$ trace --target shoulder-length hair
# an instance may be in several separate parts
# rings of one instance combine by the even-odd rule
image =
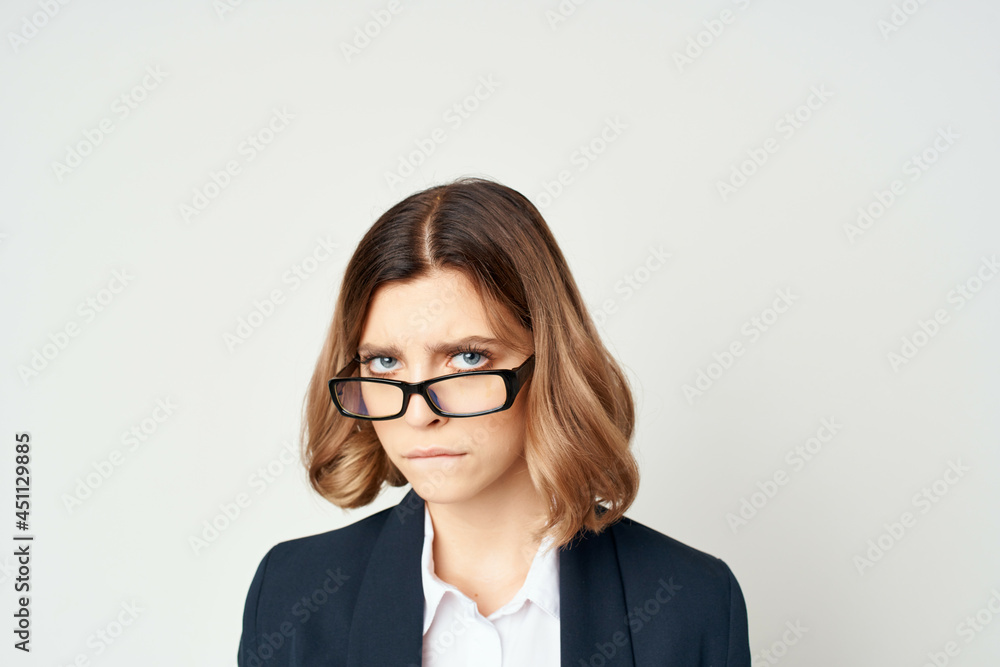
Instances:
[[[334,408],[328,387],[330,377],[355,357],[371,300],[378,286],[395,281],[410,281],[442,268],[461,271],[478,291],[494,335],[517,351],[506,323],[512,318],[532,334],[535,358],[533,375],[522,391],[527,393],[524,455],[533,484],[550,502],[548,521],[540,531],[553,537],[556,547],[569,543],[580,529],[598,532],[621,518],[636,496],[640,471],[629,447],[634,425],[634,402],[626,377],[602,342],[563,255],[540,212],[520,192],[487,179],[465,177],[412,194],[386,211],[364,235],[346,268],[329,330],[305,397],[301,437],[303,457],[313,489],[338,507],[353,508],[370,504],[385,484],[402,487],[408,481],[386,455],[370,422],[345,418]]]

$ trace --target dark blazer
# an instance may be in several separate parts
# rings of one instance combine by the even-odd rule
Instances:
[[[411,489],[399,504],[339,529],[277,544],[268,551],[257,568],[246,599],[238,658],[239,667],[280,666],[412,667],[421,665],[424,600],[419,566],[424,534],[424,501]],[[740,587],[726,563],[625,517],[598,535],[581,532],[573,542],[559,552],[561,667],[602,666],[613,667],[750,667],[746,606]]]

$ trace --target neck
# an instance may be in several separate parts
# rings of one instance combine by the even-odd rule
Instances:
[[[526,464],[511,473],[511,477],[484,490],[471,499],[453,503],[426,503],[434,531],[433,550],[435,573],[443,580],[457,585],[457,581],[504,582],[523,581],[539,546],[539,541],[532,538],[532,532],[544,525],[548,508],[544,498],[532,485]]]

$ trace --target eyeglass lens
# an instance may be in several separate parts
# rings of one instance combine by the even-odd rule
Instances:
[[[427,387],[427,392],[435,406],[445,412],[458,415],[480,413],[501,407],[506,402],[506,390],[503,378],[496,375],[465,375],[459,374],[438,381]],[[388,384],[354,379],[334,382],[339,403],[349,412],[358,416],[385,417],[399,413],[403,408],[403,392],[400,387]]]

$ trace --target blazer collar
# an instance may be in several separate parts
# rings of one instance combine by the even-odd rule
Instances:
[[[361,585],[351,625],[347,661],[348,667],[420,667],[422,660],[424,598],[420,574],[424,529],[424,502],[412,488],[397,506],[389,511],[381,532],[373,547]],[[581,664],[602,664],[608,667],[634,667],[624,592],[613,537],[609,529],[599,535],[579,533],[573,541],[559,550],[559,572],[561,667],[577,667]]]

